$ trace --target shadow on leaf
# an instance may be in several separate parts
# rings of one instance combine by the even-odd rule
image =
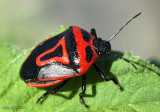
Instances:
[[[149,63],[153,64],[159,68],[160,68],[160,58],[152,58],[148,60],[151,62]]]
[[[81,88],[82,84],[82,76],[77,76],[79,77],[74,77],[69,80],[67,84],[62,87],[62,89],[61,89],[56,93],[54,95],[62,97],[66,99],[71,99],[78,93],[78,89]],[[87,71],[86,76],[86,85],[91,84],[92,84],[92,94],[85,94],[84,97],[93,97],[95,96],[97,91],[96,90],[96,83],[100,83],[100,82],[104,81],[102,78],[92,66],[91,66],[89,70]],[[105,54],[106,55],[101,56],[96,60],[96,64],[100,66],[108,78],[110,75],[110,77],[114,77],[117,81],[118,83],[118,79],[110,72],[110,68],[111,68],[113,62],[117,60],[117,58],[115,58],[109,55]],[[50,87],[44,88],[38,88],[41,89],[45,89],[46,91],[50,91],[54,89],[54,88],[58,86],[59,85],[55,85]],[[123,55],[123,53],[115,51],[111,51],[112,55],[124,56]],[[66,91],[71,91],[70,95],[68,96],[65,95],[60,93],[60,92],[64,92]],[[42,104],[48,96],[46,98],[42,99],[43,101],[38,102],[41,104]],[[87,91],[87,86],[86,89]],[[104,60],[106,61],[103,61]]]

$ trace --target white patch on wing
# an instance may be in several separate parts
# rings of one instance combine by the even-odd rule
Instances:
[[[70,75],[76,75],[77,74],[73,69],[69,68],[68,68],[65,66],[60,64],[54,63],[50,63],[52,64],[48,64],[48,65],[41,68],[38,74],[38,78],[45,78],[58,77]]]

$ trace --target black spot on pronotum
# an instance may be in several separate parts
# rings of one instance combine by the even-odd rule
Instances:
[[[93,52],[90,46],[88,46],[85,48],[86,52],[86,58],[87,62],[90,62],[92,60],[93,56]]]
[[[43,56],[40,60],[43,61],[50,59],[54,57],[62,57],[63,56],[62,45],[61,45],[57,47],[54,51],[47,54]]]
[[[81,30],[82,36],[85,41],[88,42],[90,41],[90,37],[89,33],[84,30]]]

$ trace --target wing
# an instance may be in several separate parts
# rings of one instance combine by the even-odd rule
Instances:
[[[67,31],[65,31],[61,33],[42,42],[36,47],[32,51],[23,64],[20,71],[20,75],[21,77],[24,81],[30,79],[36,79],[38,75],[39,71],[42,66],[43,65],[50,62],[50,61],[54,61],[52,60],[54,59],[50,60],[52,55],[56,57],[61,57],[61,46],[59,43],[59,47],[57,44],[61,41],[62,41],[65,36],[66,32]],[[36,58],[39,57],[39,59]],[[38,61],[38,65],[37,63]]]
[[[51,81],[55,80],[64,79],[72,77],[77,76],[77,72],[75,71],[71,68],[65,65],[57,63],[51,63],[41,68],[38,74],[37,80],[38,79],[40,81],[48,81],[52,80]]]
[[[48,64],[45,66],[40,68],[38,75],[39,76],[35,79],[25,81],[28,86],[39,87],[46,87],[50,86],[55,85],[63,81],[67,78],[74,77],[74,76],[78,76],[77,72],[70,68],[69,68],[65,65],[64,65],[57,63],[50,63],[52,64]]]

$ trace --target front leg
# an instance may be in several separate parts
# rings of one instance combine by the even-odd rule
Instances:
[[[111,80],[117,85],[120,90],[124,90],[123,89],[120,85],[116,77],[109,77],[107,78],[105,74],[101,68],[95,63],[94,62],[93,66],[96,70],[101,76],[105,81],[107,81]]]
[[[92,28],[90,33],[94,36],[95,36],[95,39],[97,39],[97,37],[96,30],[93,28]]]

